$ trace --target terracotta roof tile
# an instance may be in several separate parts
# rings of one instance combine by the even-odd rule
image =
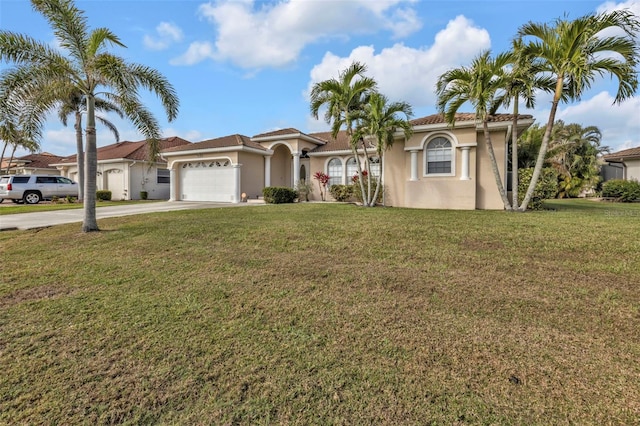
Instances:
[[[624,159],[640,158],[640,146],[628,149],[609,154],[603,156],[604,159],[610,161],[614,161],[616,160],[621,161]]]
[[[310,136],[325,140],[327,143],[314,149],[312,153],[339,151],[351,150],[345,131],[341,131],[338,135],[336,139],[332,138],[331,132],[311,133]],[[420,126],[432,124],[446,124],[443,114],[435,114],[410,120],[411,126]],[[496,114],[491,118],[490,122],[510,122],[513,118],[513,114]],[[475,121],[475,114],[471,113],[460,113],[456,115],[456,121]],[[519,115],[523,119],[532,119],[532,115]]]
[[[16,158],[12,162],[12,167],[16,167],[16,166],[33,169],[40,168],[50,168],[49,164],[54,164],[58,162],[64,158],[47,152],[38,153],[30,154]],[[2,167],[6,167],[7,161],[4,161]]]
[[[148,159],[148,148],[145,140],[135,142],[125,141],[97,148],[97,153],[98,161],[116,159],[123,159],[143,161]],[[170,137],[159,140],[160,152],[169,148],[187,145],[191,145],[191,142],[178,137]],[[77,159],[76,154],[63,159],[60,163],[76,163]]]
[[[432,124],[442,124],[446,123],[444,116],[441,114],[435,114],[424,117],[415,119],[409,122],[414,126],[418,126]],[[513,120],[513,114],[496,114],[490,118],[489,122],[508,122]],[[457,123],[459,121],[475,121],[475,113],[459,113],[455,115]],[[530,115],[522,115],[522,114],[518,116],[523,119],[529,119],[534,118]]]
[[[304,136],[304,133],[297,129],[293,128],[287,128],[285,129],[281,129],[273,131],[263,133],[253,136],[253,138],[261,138],[273,136],[279,136],[293,134],[303,134]]]
[[[249,137],[239,134],[236,134],[194,143],[188,146],[179,146],[163,150],[163,152],[173,152],[188,151],[206,149],[224,148],[238,146],[246,146],[260,150],[267,151],[264,147],[258,143],[252,141]]]

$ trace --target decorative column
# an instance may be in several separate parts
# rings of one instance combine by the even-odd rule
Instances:
[[[469,171],[470,146],[463,146],[460,148],[462,152],[462,165],[461,176],[460,180],[470,180]]]
[[[265,156],[264,159],[264,169],[265,173],[264,180],[264,185],[265,187],[269,187],[271,185],[270,181],[271,169],[271,156]]]
[[[169,169],[170,173],[170,194],[169,201],[176,201],[176,187],[178,183],[176,180],[176,174],[174,169],[173,167]]]
[[[293,174],[293,188],[295,188],[300,178],[299,171],[300,173],[300,154],[296,152],[297,153],[293,153],[293,169],[294,167]]]
[[[234,170],[235,192],[231,201],[234,203],[240,203],[241,201],[241,168],[242,164],[234,164],[232,166]]]
[[[418,179],[418,150],[412,150],[410,151],[411,157],[411,176],[410,181],[417,181]]]

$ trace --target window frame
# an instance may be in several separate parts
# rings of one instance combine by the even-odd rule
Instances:
[[[329,182],[327,183],[327,187],[336,184],[345,184],[343,179],[345,168],[344,163],[342,159],[338,157],[333,157],[328,160],[326,164],[326,173],[329,177]],[[331,171],[331,165],[334,160],[339,163],[340,169],[340,173],[338,177],[338,175],[332,176]]]
[[[433,177],[452,177],[456,175],[455,165],[456,163],[456,144],[449,136],[441,135],[435,135],[427,140],[426,140],[424,144],[423,155],[423,176],[428,178]],[[429,161],[428,162],[429,145],[435,141],[440,139],[445,141],[450,144],[449,150],[450,154],[450,172],[440,173],[429,173],[428,169]],[[445,149],[443,148],[431,148],[432,150],[439,149]]]
[[[157,169],[156,178],[156,183],[159,184],[169,184],[171,183],[170,179],[171,173],[169,169],[163,169],[159,168]],[[160,172],[163,172],[163,175],[161,176]]]

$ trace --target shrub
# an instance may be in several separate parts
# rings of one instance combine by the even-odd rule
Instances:
[[[298,195],[296,191],[291,188],[285,187],[267,187],[263,189],[263,193],[264,199],[266,203],[274,204],[289,203],[293,203]]]
[[[544,200],[553,198],[556,196],[558,188],[558,181],[557,172],[550,168],[543,168],[539,179],[534,190],[533,195],[528,205],[528,209],[537,210],[542,210]],[[518,194],[519,202],[520,204],[524,198],[533,174],[533,168],[525,168],[519,170]]]
[[[352,187],[353,189],[353,194],[355,198],[358,202],[363,203],[363,198],[359,181],[358,174],[351,178],[353,183]],[[363,178],[363,184],[366,192],[368,189],[368,175],[366,170],[362,172]],[[375,203],[381,203],[383,198],[384,186],[381,188],[375,201]],[[377,182],[375,176],[371,182],[371,196],[375,193]]]
[[[311,183],[307,183],[305,179],[300,179],[297,184],[296,186],[297,194],[298,192],[299,201],[309,201],[309,194],[313,192],[313,187]]]
[[[617,201],[624,202],[632,202],[640,199],[640,183],[636,180],[630,180],[615,179],[605,182],[602,186],[602,197],[613,198]]]
[[[75,203],[76,199],[77,198],[69,195],[66,196],[66,201],[68,204],[72,204]]]
[[[112,192],[108,190],[98,190],[96,193],[96,198],[101,201],[110,201],[112,198]]]
[[[148,198],[148,192],[146,191],[142,191],[141,190],[140,195],[141,200],[147,200]]]
[[[330,186],[329,191],[334,200],[340,202],[344,202],[350,199],[353,195],[353,187],[354,186],[350,185],[335,184]]]
[[[57,196],[52,196],[51,201],[54,205],[55,204],[59,203],[59,197]]]

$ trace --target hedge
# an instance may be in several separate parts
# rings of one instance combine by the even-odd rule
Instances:
[[[289,203],[293,203],[298,196],[297,192],[294,189],[286,187],[265,187],[263,190],[263,195],[265,203],[274,204]]]
[[[112,198],[112,192],[108,190],[98,190],[96,193],[96,197],[98,200],[105,201],[110,201]]]
[[[602,196],[606,198],[611,198],[621,202],[632,202],[640,200],[640,183],[636,180],[630,180],[614,179],[606,182],[602,185]]]

